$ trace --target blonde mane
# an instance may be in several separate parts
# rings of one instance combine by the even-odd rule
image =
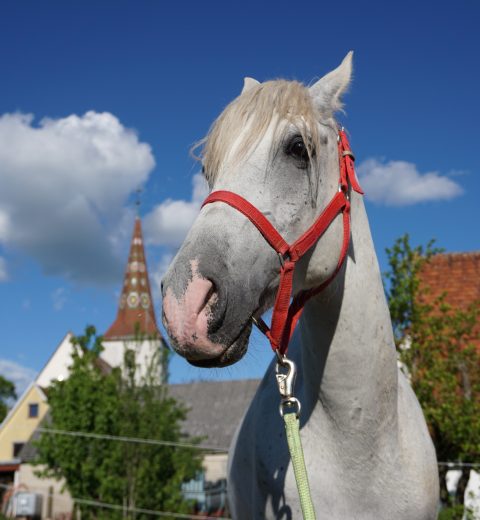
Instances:
[[[232,161],[237,162],[243,159],[254,149],[254,145],[260,141],[274,118],[276,123],[274,134],[279,137],[278,133],[279,123],[285,120],[294,125],[298,130],[306,144],[311,161],[316,162],[320,143],[317,124],[320,120],[320,113],[315,106],[307,88],[299,82],[294,81],[274,80],[256,85],[243,93],[229,104],[213,124],[206,137],[194,146],[193,150],[200,149],[200,159],[203,163],[205,175],[210,184],[214,181],[232,144],[243,134]],[[248,127],[248,132],[242,131]]]

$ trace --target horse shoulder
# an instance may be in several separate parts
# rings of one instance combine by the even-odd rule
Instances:
[[[274,377],[269,370],[261,384],[236,433],[230,449],[228,473],[229,491],[229,499],[233,518],[270,518],[272,511],[276,518],[284,495],[285,478],[289,463],[289,455],[285,437],[285,430],[278,411],[279,398],[277,389],[273,383]]]
[[[423,519],[436,518],[439,500],[439,492],[438,471],[434,445],[429,434],[419,402],[404,374],[399,369],[398,392],[398,439],[400,458],[403,468],[403,473],[402,485],[409,489],[409,500],[423,511],[417,510],[417,517]]]

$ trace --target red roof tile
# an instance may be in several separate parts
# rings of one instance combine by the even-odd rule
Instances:
[[[104,335],[104,339],[109,340],[131,338],[135,336],[137,325],[140,332],[148,336],[161,336],[157,326],[153,302],[151,293],[142,235],[141,220],[136,216],[126,271],[116,319]]]

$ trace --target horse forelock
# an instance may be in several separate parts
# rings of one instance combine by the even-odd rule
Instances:
[[[306,144],[312,161],[316,161],[320,144],[318,125],[321,117],[307,88],[297,81],[275,80],[259,84],[243,93],[229,104],[213,124],[205,138],[195,145],[193,150],[200,150],[199,158],[203,163],[206,178],[211,183],[215,180],[233,144],[240,140],[237,144],[233,155],[229,158],[233,163],[237,163],[245,158],[262,138],[269,127],[273,122],[275,139],[281,137],[279,129],[286,129],[289,125],[279,125],[283,121],[287,121],[295,126]]]

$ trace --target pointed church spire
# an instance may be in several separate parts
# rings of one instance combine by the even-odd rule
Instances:
[[[104,335],[104,339],[109,340],[134,338],[138,328],[140,332],[148,336],[162,337],[157,326],[151,293],[146,262],[140,217],[137,215],[135,219],[134,230],[132,238],[126,271],[116,319]]]

